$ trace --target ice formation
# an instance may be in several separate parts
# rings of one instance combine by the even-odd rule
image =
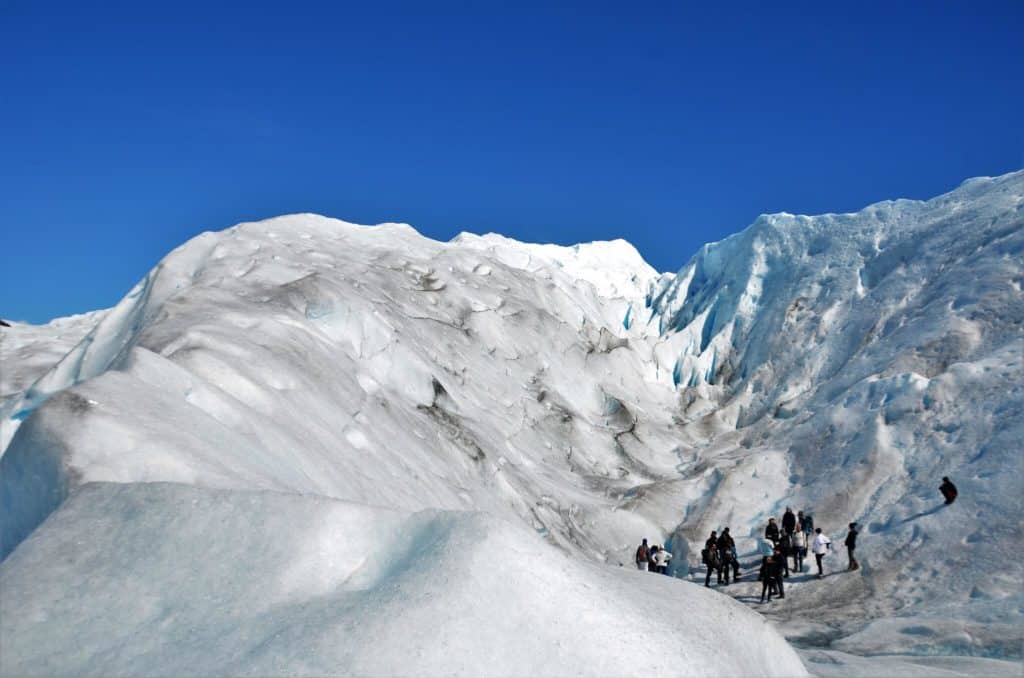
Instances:
[[[1024,172],[970,182],[935,200],[886,202],[846,215],[763,216],[742,233],[705,247],[676,274],[658,274],[624,241],[561,247],[464,234],[445,244],[426,239],[406,225],[359,226],[314,215],[292,215],[200,235],[171,253],[112,310],[40,328],[3,328],[0,475],[0,674],[549,674],[797,675],[806,671],[787,636],[813,673],[1012,673],[1020,668],[1024,571],[1014,553],[1022,544],[1020,440],[1024,438]],[[763,522],[787,505],[809,509],[838,542],[847,521],[861,522],[860,571],[815,582],[794,578],[790,595],[763,618],[726,596],[687,581],[707,532],[729,524],[746,566],[756,561]],[[631,571],[632,551],[643,535],[675,552],[669,578]],[[943,474],[955,478],[962,498],[942,509],[936,488]]]

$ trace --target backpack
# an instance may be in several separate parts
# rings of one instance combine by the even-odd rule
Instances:
[[[648,548],[642,544],[638,549],[636,555],[636,562],[643,562],[648,560],[649,556]]]

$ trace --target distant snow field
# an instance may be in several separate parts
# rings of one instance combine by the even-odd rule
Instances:
[[[1021,675],[1024,638],[1024,455],[1024,172],[970,181],[933,201],[885,201],[853,214],[763,216],[740,234],[705,246],[676,274],[658,274],[624,240],[563,247],[466,234],[441,244],[397,223],[366,227],[313,215],[291,215],[202,234],[170,253],[115,308],[35,326],[0,327],[0,675],[455,675],[932,676]],[[787,581],[786,598],[762,605],[754,577],[765,522],[788,507],[808,510],[836,544],[821,580],[796,572]],[[733,586],[704,589],[700,549],[709,532],[728,525],[737,541],[745,576]],[[632,553],[643,536],[673,552],[667,577],[636,571]],[[859,570],[846,573],[842,538],[849,521],[860,523]],[[960,487],[957,503],[944,507],[936,487],[946,474]]]

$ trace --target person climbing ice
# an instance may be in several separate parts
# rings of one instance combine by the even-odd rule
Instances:
[[[948,477],[943,477],[943,482],[939,488],[945,500],[946,505],[952,504],[958,496],[958,492],[956,486],[952,483]]]

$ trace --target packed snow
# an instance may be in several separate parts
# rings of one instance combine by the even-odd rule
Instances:
[[[44,326],[3,328],[0,487],[0,672],[4,675],[277,675],[282,674],[535,675],[804,675],[991,675],[1019,675],[1022,655],[1022,527],[1024,404],[1024,171],[992,179],[976,179],[935,200],[883,202],[851,215],[763,216],[742,233],[705,247],[676,274],[658,274],[624,241],[563,247],[466,234],[441,244],[400,223],[366,227],[313,215],[292,215],[203,234],[171,253],[112,310]],[[793,574],[784,600],[757,605],[749,572],[759,558],[764,522],[787,506],[808,509],[838,544],[850,520],[862,524],[858,572],[841,572],[843,555],[828,556],[825,580]],[[709,531],[730,525],[747,577],[727,589],[705,590],[699,552]],[[635,571],[632,553],[643,536],[673,552],[667,577]],[[936,489],[944,474],[960,485],[959,501],[944,507]]]

